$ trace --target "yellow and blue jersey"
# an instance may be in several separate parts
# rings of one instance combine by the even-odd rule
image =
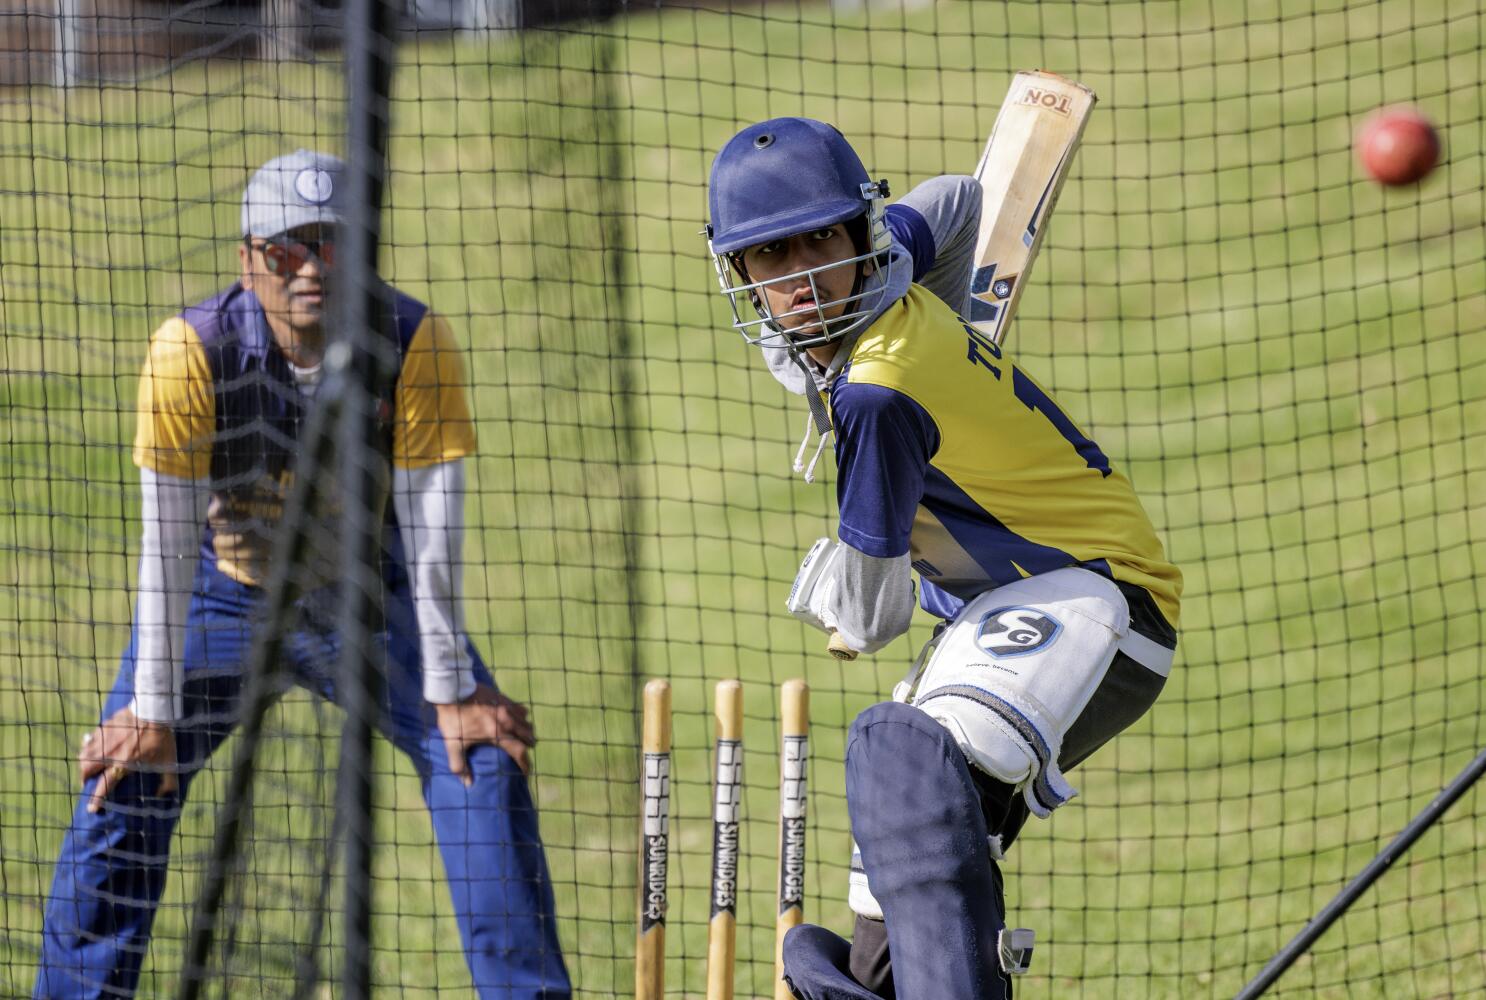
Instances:
[[[288,494],[301,431],[312,400],[301,393],[286,358],[275,344],[263,309],[253,292],[238,284],[168,320],[153,334],[138,390],[138,417],[133,455],[136,464],[162,474],[210,482],[210,499],[201,555],[238,583],[259,585],[265,573],[272,533]],[[394,398],[382,404],[394,465],[413,469],[470,455],[476,446],[461,356],[446,322],[414,298],[394,292],[391,317],[401,354]],[[388,542],[400,552],[395,531]]]
[[[868,555],[892,559],[908,553],[922,580],[921,605],[931,613],[951,619],[965,602],[987,589],[1067,566],[1080,566],[1146,590],[1173,629],[1178,626],[1181,574],[1170,562],[1129,481],[1005,349],[997,346],[925,288],[915,285],[864,332],[826,393],[836,430],[841,540]]]

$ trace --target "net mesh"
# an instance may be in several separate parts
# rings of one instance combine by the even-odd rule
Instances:
[[[745,781],[737,993],[772,992],[779,682],[802,675],[813,688],[806,918],[847,933],[843,734],[856,712],[885,696],[928,634],[928,618],[878,656],[842,666],[779,608],[805,549],[835,526],[831,471],[809,487],[789,467],[806,415],[726,326],[700,229],[712,153],[744,123],[794,113],[834,122],[896,192],[939,174],[972,171],[1013,71],[1040,67],[1078,79],[1100,96],[1009,336],[1009,347],[1129,476],[1186,582],[1178,664],[1154,711],[1071,775],[1080,799],[1022,834],[1005,867],[1011,919],[1040,935],[1026,995],[1231,995],[1481,748],[1486,383],[1482,13],[1473,6],[1421,0],[1335,4],[776,2],[707,4],[418,2],[406,6],[397,53],[381,260],[389,281],[448,317],[467,376],[480,446],[467,468],[464,614],[468,632],[506,693],[530,706],[540,734],[533,781],[566,962],[579,996],[630,995],[637,891],[639,681],[667,676],[676,700],[668,992],[700,994],[706,949],[712,683],[731,676],[745,681]],[[130,632],[140,540],[134,397],[150,330],[236,278],[240,192],[253,168],[299,146],[339,151],[345,126],[337,4],[0,3],[0,325],[5,329],[0,438],[0,993],[30,991],[53,868],[77,801],[77,740],[96,722]],[[234,927],[213,953],[218,985],[291,996],[305,941],[321,932],[318,965],[333,970],[339,878],[327,875],[339,712],[295,688],[273,709],[248,831],[227,896]],[[1462,996],[1485,990],[1479,799],[1470,794],[1274,988],[1290,996]],[[377,749],[374,983],[410,997],[471,982],[415,765],[384,740]],[[195,781],[176,836],[140,994],[166,994],[180,973],[188,917],[227,778],[230,742]],[[1414,103],[1440,126],[1444,159],[1420,188],[1380,189],[1356,169],[1351,137],[1365,115],[1387,103]]]

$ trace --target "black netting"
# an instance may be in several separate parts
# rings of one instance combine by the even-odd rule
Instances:
[[[798,113],[834,122],[896,193],[937,174],[971,172],[1014,71],[1039,67],[1078,79],[1100,95],[1007,344],[1129,476],[1186,582],[1178,663],[1154,711],[1071,775],[1079,800],[1023,833],[1005,866],[1011,918],[1040,936],[1025,995],[1230,996],[1480,750],[1486,411],[1486,270],[1481,11],[1429,0],[1336,4],[841,2],[630,3],[421,0],[407,4],[397,40],[380,260],[387,280],[449,320],[479,444],[466,463],[463,605],[466,630],[505,693],[530,707],[540,735],[531,785],[555,892],[558,936],[579,996],[631,994],[638,860],[639,692],[645,677],[669,677],[676,700],[668,992],[698,996],[705,980],[713,682],[745,681],[745,796],[737,994],[772,994],[780,682],[802,675],[813,691],[806,917],[847,933],[843,732],[857,711],[886,696],[928,634],[929,617],[878,656],[840,665],[781,605],[810,542],[835,530],[833,471],[809,487],[789,467],[806,415],[730,329],[702,236],[711,156],[744,123]],[[264,161],[300,147],[344,150],[343,4],[74,1],[0,4],[0,465],[0,994],[32,990],[55,863],[78,801],[77,749],[112,688],[139,591],[140,489],[134,458],[137,390],[151,330],[238,278],[242,186]],[[330,859],[339,712],[297,687],[273,708],[213,962],[224,988],[291,996],[307,940],[325,976],[338,973],[340,879]],[[1468,795],[1275,988],[1288,996],[1465,996],[1485,990],[1479,803]],[[384,740],[370,763],[377,781],[373,982],[389,996],[468,992],[471,978],[415,763]],[[229,741],[191,786],[144,965],[143,996],[173,990],[235,743]],[[1440,126],[1443,162],[1419,187],[1382,189],[1356,167],[1353,131],[1379,105],[1414,104]]]

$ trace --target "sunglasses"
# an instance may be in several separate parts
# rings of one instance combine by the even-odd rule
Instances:
[[[257,245],[249,244],[262,253],[269,273],[282,277],[294,276],[312,257],[327,269],[334,267],[335,244],[332,239],[327,238],[306,243],[293,241],[281,242],[268,241]]]

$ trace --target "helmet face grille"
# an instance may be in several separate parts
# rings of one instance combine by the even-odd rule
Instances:
[[[875,316],[890,285],[896,264],[888,252],[892,239],[886,224],[882,200],[869,201],[864,212],[846,224],[849,234],[855,227],[861,234],[860,243],[853,233],[856,256],[763,281],[752,281],[741,263],[742,250],[712,253],[721,293],[728,298],[734,325],[748,343],[767,348],[799,350],[835,342],[865,325]],[[768,285],[806,278],[811,284],[813,304],[791,313],[774,314],[764,291]],[[859,270],[851,294],[821,302],[816,277],[824,272],[849,265]],[[863,270],[869,263],[880,276],[878,281],[866,283]],[[788,329],[783,321],[802,317],[805,322]],[[840,305],[841,314],[828,318],[826,313]]]

